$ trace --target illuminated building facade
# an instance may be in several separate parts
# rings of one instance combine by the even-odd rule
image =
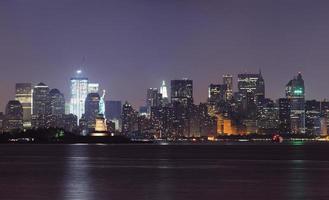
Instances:
[[[233,97],[233,76],[229,74],[225,75],[223,75],[223,84],[226,85],[226,94],[225,96],[227,101],[232,99]]]
[[[279,112],[279,132],[283,134],[287,134],[291,133],[291,122],[290,118],[291,110],[291,106],[290,99],[286,98],[281,98],[277,101]]]
[[[132,105],[127,102],[125,102],[122,107],[122,129],[122,133],[126,135],[133,134],[131,133],[138,130],[138,119],[137,112],[133,109]]]
[[[49,113],[49,87],[43,83],[40,83],[34,87],[33,94],[33,108],[32,123],[32,127],[36,129],[42,128],[46,128],[47,126],[47,116]]]
[[[321,101],[320,109],[322,120],[321,119],[322,129],[322,133],[323,135],[327,135],[329,132],[328,133],[329,127],[329,101],[325,100],[323,101]]]
[[[31,83],[17,83],[15,87],[15,100],[19,101],[21,104],[23,108],[23,124],[24,128],[31,128],[32,124],[32,94],[33,90],[32,85]]]
[[[240,98],[248,98],[249,95],[255,102],[259,101],[264,98],[265,98],[265,83],[261,73],[260,71],[259,74],[239,74],[238,77],[238,92],[240,96]]]
[[[227,89],[227,85],[225,84],[211,84],[208,89],[208,101],[211,105],[215,105],[221,102],[226,101],[227,97],[226,99]]]
[[[305,92],[304,81],[302,78],[302,76],[300,72],[298,75],[291,80],[289,82],[286,86],[286,97],[290,100],[291,108],[290,120],[291,122],[291,132],[294,134],[304,134],[305,132]]]
[[[305,131],[307,134],[311,134],[320,135],[322,132],[321,127],[322,129],[321,122],[321,102],[314,100],[310,100],[305,102]]]
[[[57,89],[51,89],[49,93],[49,112],[47,116],[47,127],[58,128],[62,128],[64,127],[63,122],[63,118],[65,114],[65,99],[63,94]]]
[[[71,84],[70,89],[71,93],[70,104],[70,112],[78,117],[78,121],[82,116],[82,115],[85,111],[85,100],[89,92],[88,91],[88,82],[89,84],[88,78],[81,76],[82,71],[77,71],[76,73],[76,77],[71,78],[70,83]]]
[[[9,101],[6,107],[4,124],[4,128],[6,132],[18,131],[22,129],[23,127],[23,108],[20,102],[16,100],[13,100]]]
[[[263,134],[269,134],[276,133],[277,130],[279,126],[279,110],[277,106],[272,100],[268,99],[264,99],[264,100],[260,106],[258,107],[257,120],[258,133]]]
[[[77,131],[78,127],[77,128],[78,121],[77,116],[73,114],[65,114],[63,117],[63,126],[64,130],[69,132],[73,132]]]
[[[188,79],[184,79],[180,80],[172,80],[171,83],[171,102],[173,103],[178,102],[186,106],[193,104],[193,81]]]
[[[240,114],[244,116],[244,118],[249,120],[247,123],[251,125],[250,120],[256,120],[257,114],[257,105],[261,104],[265,97],[265,84],[261,72],[258,74],[239,74],[238,77],[238,91],[236,99],[237,99],[239,105],[240,113]]]
[[[173,107],[169,105],[164,105],[166,106],[153,107],[151,113],[151,121],[154,129],[158,138],[171,138],[173,137],[175,132],[174,133],[173,123],[175,118],[173,110]]]
[[[161,103],[162,99],[162,94],[160,93],[159,92],[157,88],[149,88],[147,91],[146,103],[147,113],[150,114],[151,110],[152,107],[156,107],[160,106],[162,102]]]

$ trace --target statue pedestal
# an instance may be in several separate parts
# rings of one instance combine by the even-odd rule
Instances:
[[[95,136],[106,136],[108,135],[107,130],[106,119],[102,116],[98,116],[96,119],[95,132],[90,135]]]

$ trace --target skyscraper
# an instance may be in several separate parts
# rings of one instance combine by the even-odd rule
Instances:
[[[17,130],[21,130],[23,127],[23,108],[20,102],[16,100],[12,100],[10,101],[9,101],[6,107],[5,117],[4,126],[5,131],[10,132]]]
[[[264,99],[263,103],[258,108],[257,118],[257,122],[258,132],[262,134],[271,133],[275,133],[277,130],[279,126],[279,109],[275,103],[272,100],[268,99]]]
[[[182,104],[183,105],[187,106],[193,104],[193,81],[188,79],[184,79],[180,80],[172,80],[171,83],[171,102],[173,103],[177,102]]]
[[[17,83],[15,89],[16,92],[15,99],[16,100],[20,102],[23,108],[23,124],[24,128],[31,128],[32,114],[32,90],[33,92],[32,84],[30,83]]]
[[[156,107],[161,105],[162,96],[159,92],[157,88],[149,88],[147,91],[146,106],[149,114],[150,112],[152,107]]]
[[[96,124],[96,118],[99,114],[99,107],[100,97],[98,93],[89,93],[85,101],[85,118],[87,122],[88,129],[94,129]]]
[[[32,127],[37,129],[40,128],[46,128],[46,118],[49,112],[49,90],[48,86],[43,83],[40,83],[34,87],[33,94],[33,108],[32,123]]]
[[[237,98],[239,105],[241,111],[243,115],[252,120],[256,117],[257,107],[265,98],[265,84],[261,72],[258,74],[239,74],[238,77],[238,94]]]
[[[223,84],[227,86],[226,95],[226,100],[231,100],[233,96],[233,76],[228,74],[227,75],[223,75]]]
[[[286,134],[291,133],[291,120],[290,122],[291,106],[290,99],[286,98],[280,98],[277,103],[279,108],[279,129],[280,133]]]
[[[305,92],[304,81],[302,78],[302,76],[300,72],[298,75],[291,80],[290,80],[286,86],[286,97],[290,100],[291,108],[290,120],[291,122],[291,132],[295,134],[298,134],[305,133]]]
[[[47,118],[47,127],[58,128],[63,128],[64,126],[64,121],[63,123],[65,112],[65,99],[63,94],[57,89],[51,89],[49,93],[49,112]]]
[[[82,72],[79,70],[78,70],[75,77],[71,78],[70,82],[71,84],[71,89],[70,87],[71,92],[70,105],[70,113],[71,113],[77,116],[79,120],[84,112],[85,112],[85,101],[88,94],[88,78],[82,76]]]
[[[265,98],[265,83],[263,78],[261,72],[258,74],[239,74],[238,77],[238,91],[241,98],[244,98],[249,95],[253,97],[254,101],[256,102],[264,98]]]
[[[320,135],[321,133],[321,102],[319,101],[313,100],[309,100],[305,102],[305,132],[308,134],[313,134]]]
[[[138,130],[138,117],[136,112],[133,108],[132,105],[127,102],[126,101],[124,105],[123,103],[122,112],[122,133],[123,133],[127,135],[131,134],[133,132]]]
[[[228,98],[226,98],[227,90],[227,85],[225,84],[211,84],[208,89],[208,100],[211,105],[216,105],[222,101],[224,101]]]

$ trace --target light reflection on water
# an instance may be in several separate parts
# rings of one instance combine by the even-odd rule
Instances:
[[[305,199],[305,185],[307,181],[306,173],[303,171],[305,167],[304,164],[305,162],[302,160],[295,160],[291,162],[291,167],[289,170],[289,199],[303,199],[303,196]]]
[[[207,199],[286,199],[329,199],[329,192],[327,188],[329,177],[329,159],[321,152],[329,151],[329,147],[314,148],[308,149],[304,146],[278,146],[272,147],[232,145],[227,146],[195,145],[174,146],[150,145],[58,145],[40,146],[36,145],[0,146],[0,189],[0,199],[8,199],[12,200],[21,199],[77,199],[81,200],[98,199],[153,199],[157,200],[186,199],[192,200]]]
[[[91,178],[89,174],[89,167],[90,159],[88,155],[88,148],[84,148],[83,146],[77,146],[70,145],[68,148],[68,154],[65,160],[64,185],[63,183],[64,189],[64,199],[68,199],[85,200],[93,199],[91,195],[93,190],[91,182]]]

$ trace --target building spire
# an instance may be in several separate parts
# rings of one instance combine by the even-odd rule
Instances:
[[[160,93],[161,93],[163,98],[168,98],[167,87],[165,82],[163,79],[162,84],[160,88]]]

